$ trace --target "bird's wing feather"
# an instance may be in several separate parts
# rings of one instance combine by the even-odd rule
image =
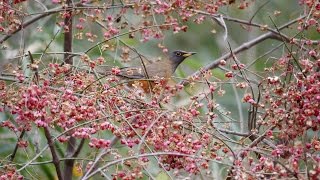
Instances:
[[[121,68],[121,72],[116,76],[118,76],[131,79],[147,79],[147,77],[152,78],[157,77],[163,78],[161,77],[167,78],[171,77],[172,73],[174,72],[172,69],[172,67],[169,61],[159,61],[151,64],[147,64],[145,68],[146,68],[147,72],[147,76],[145,74],[145,69],[144,71],[143,67],[133,67]]]
[[[122,68],[120,73],[116,76],[119,76],[131,79],[141,79],[145,78],[143,71],[141,68],[136,68],[128,67],[126,68]]]

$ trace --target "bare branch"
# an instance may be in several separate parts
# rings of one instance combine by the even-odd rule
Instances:
[[[57,154],[56,150],[54,146],[54,141],[53,141],[49,130],[48,127],[44,127],[44,130],[46,138],[48,142],[48,145],[50,149],[52,157],[52,161],[56,169],[57,175],[59,180],[63,180],[64,178],[62,174],[62,172],[60,168],[60,160]]]
[[[243,51],[247,50],[256,45],[267,39],[272,38],[275,36],[274,33],[275,32],[278,34],[275,30],[272,31],[261,35],[254,39],[244,43],[240,46],[235,49],[234,49],[233,53],[236,54],[237,54]],[[232,53],[230,52],[229,52],[220,57],[211,63],[205,66],[202,70],[209,70],[217,68],[219,65],[221,60],[226,60],[232,57]],[[285,28],[297,22],[303,18],[304,17],[299,17],[289,22],[278,28],[280,30]],[[186,80],[184,80],[179,83],[180,84],[187,85],[190,83]],[[192,76],[198,76],[200,73],[200,71],[198,71],[191,75]]]

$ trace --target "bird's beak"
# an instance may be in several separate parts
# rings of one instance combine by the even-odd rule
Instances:
[[[189,52],[185,54],[183,54],[183,57],[188,57],[192,55],[196,54],[196,52]]]

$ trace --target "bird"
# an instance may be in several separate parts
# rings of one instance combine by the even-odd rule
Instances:
[[[189,52],[181,50],[176,50],[169,53],[168,58],[163,58],[165,59],[161,60],[139,67],[130,67],[122,68],[118,74],[117,72],[117,76],[120,77],[124,78],[129,80],[128,84],[129,86],[133,86],[133,84],[139,84],[139,85],[144,91],[145,92],[150,92],[153,88],[155,84],[155,79],[164,79],[166,83],[171,77],[174,73],[178,66],[187,58],[197,53],[195,52]]]

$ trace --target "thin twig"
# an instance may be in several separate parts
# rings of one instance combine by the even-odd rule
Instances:
[[[141,154],[133,156],[117,159],[104,165],[100,167],[96,170],[90,174],[85,178],[81,179],[84,180],[89,179],[93,176],[99,172],[103,171],[104,169],[108,168],[108,167],[118,163],[123,162],[127,160],[140,158],[143,157],[154,156],[167,155],[171,155],[185,157],[190,157],[194,159],[201,159],[206,160],[220,164],[227,165],[227,166],[231,166],[233,165],[223,163],[223,162],[210,159],[199,156],[186,154],[174,152],[154,152],[156,153],[151,153]]]
[[[251,134],[245,133],[241,133],[233,131],[222,129],[220,129],[216,128],[216,130],[226,134],[230,134],[239,136],[246,137],[250,135]]]
[[[25,130],[23,130],[20,135],[16,144],[13,152],[10,156],[10,161],[13,161],[17,152],[19,145],[18,145],[20,140],[22,139],[25,133]]]
[[[101,121],[106,119],[107,118],[114,118],[114,115],[107,115],[105,116],[91,121],[87,121],[83,123],[73,126],[70,128],[61,133],[53,138],[52,137],[52,142],[54,142],[58,140],[58,138],[73,131],[75,129],[92,123]],[[22,171],[24,169],[39,157],[49,146],[48,143],[43,149],[30,160],[23,166],[19,169],[16,171],[18,172]],[[129,111],[121,112],[118,114],[116,115],[124,114],[130,112],[139,112],[143,111],[158,110],[165,110],[161,108],[149,108],[147,109],[141,109]],[[71,159],[73,158],[69,158],[67,159]]]
[[[266,5],[272,1],[267,1],[259,7],[250,19],[249,22],[252,23],[252,21],[254,18],[262,8]]]
[[[30,25],[37,21],[38,21],[38,20],[55,13],[60,11],[61,9],[62,11],[62,7],[59,7],[52,9],[48,11],[44,12],[41,14],[27,21],[21,25],[21,26],[11,33],[5,36],[1,39],[0,40],[0,44],[1,44],[11,37],[11,36],[15,34],[24,28],[25,28]]]

